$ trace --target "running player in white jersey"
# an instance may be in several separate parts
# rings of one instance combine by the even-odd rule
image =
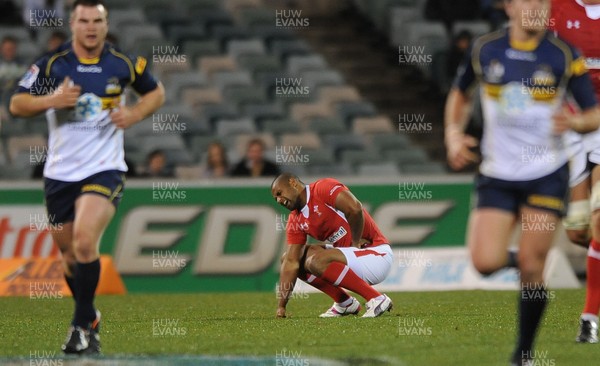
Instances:
[[[45,200],[54,240],[61,249],[66,279],[75,299],[75,311],[66,341],[62,348],[65,353],[95,354],[100,352],[99,331],[100,314],[94,307],[94,296],[100,274],[99,241],[113,216],[122,194],[126,165],[124,161],[123,130],[140,121],[160,107],[164,100],[164,88],[146,71],[146,60],[141,57],[133,58],[125,55],[105,42],[108,30],[107,11],[99,0],[76,0],[73,5],[70,21],[72,40],[62,45],[53,53],[40,58],[20,80],[18,89],[11,99],[10,110],[16,116],[29,117],[45,112],[49,128],[48,154],[44,170]],[[131,107],[124,104],[124,90],[128,85],[141,95],[137,103]]]
[[[584,133],[595,131],[600,123],[599,113],[584,60],[572,47],[546,30],[549,20],[549,0],[505,0],[505,7],[510,20],[508,28],[478,38],[458,73],[457,79],[447,99],[445,117],[446,132],[445,137],[449,164],[455,169],[461,169],[479,158],[470,150],[477,142],[463,133],[467,115],[471,90],[477,80],[481,84],[480,93],[484,117],[484,126],[481,144],[482,160],[476,183],[477,195],[477,206],[471,214],[468,232],[468,244],[475,269],[484,274],[492,273],[507,263],[507,250],[513,229],[518,222],[523,229],[519,244],[518,258],[521,280],[521,294],[519,306],[519,336],[511,361],[518,366],[533,358],[533,343],[548,297],[543,282],[544,263],[554,235],[554,230],[564,210],[564,201],[568,191],[568,154],[563,134],[568,130]],[[563,109],[566,93],[571,94],[582,112]]]

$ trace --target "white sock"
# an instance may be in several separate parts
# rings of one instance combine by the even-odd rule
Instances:
[[[584,320],[588,321],[592,321],[596,323],[598,323],[599,318],[598,317],[597,315],[589,313],[584,313],[581,315],[581,319]]]
[[[353,297],[349,297],[348,299],[340,303],[337,304],[342,307],[346,307],[350,305],[353,301]]]

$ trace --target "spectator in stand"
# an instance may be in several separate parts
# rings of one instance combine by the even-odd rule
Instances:
[[[149,153],[147,158],[147,162],[143,173],[139,176],[144,177],[174,177],[173,172],[169,168],[167,164],[167,159],[166,155],[164,151],[160,149],[156,149]]]
[[[60,46],[62,44],[68,40],[68,37],[66,33],[62,31],[58,30],[52,33],[48,39],[47,44],[46,50],[49,52],[54,50]]]
[[[7,103],[10,96],[15,87],[16,80],[26,71],[27,67],[17,55],[18,45],[18,41],[14,36],[6,35],[0,43],[0,99],[3,109]]]
[[[256,138],[249,141],[245,158],[240,161],[234,168],[231,175],[235,177],[256,177],[275,176],[280,173],[279,169],[276,164],[264,159],[264,155],[265,145],[264,141],[258,138]]]
[[[464,20],[475,20],[479,19],[481,14],[480,7],[480,0],[427,0],[425,7],[425,13],[424,15],[427,20],[439,21],[443,21],[449,33],[451,33],[454,22]]]
[[[206,160],[202,168],[202,178],[218,178],[227,177],[229,174],[229,163],[227,157],[227,153],[225,148],[223,144],[217,141],[209,143],[207,150],[207,155]]]

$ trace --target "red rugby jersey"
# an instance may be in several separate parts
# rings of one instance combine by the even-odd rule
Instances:
[[[580,50],[586,59],[586,65],[593,83],[594,88],[597,99],[600,101],[600,5],[588,6],[584,7],[582,2],[575,0],[552,0],[550,24],[559,37],[563,39]]]
[[[317,240],[329,243],[336,247],[347,247],[352,246],[351,230],[344,214],[335,208],[335,202],[339,193],[348,189],[345,185],[333,178],[325,178],[314,182],[307,186],[307,204],[299,211],[292,211],[286,226],[288,244],[306,244],[308,234]],[[362,237],[374,246],[390,243],[381,232],[368,212],[363,207],[364,225]]]

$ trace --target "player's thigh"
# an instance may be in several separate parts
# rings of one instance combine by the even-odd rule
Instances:
[[[306,258],[304,268],[310,273],[321,276],[331,262],[339,262],[347,265],[346,259],[342,252],[330,245],[308,245],[307,248]]]
[[[515,216],[512,212],[502,209],[490,207],[482,207],[474,210],[471,214],[469,221],[468,237],[467,239],[473,263],[476,269],[482,273],[487,273],[495,271],[505,264],[507,256],[507,251],[515,221]]]
[[[518,260],[522,278],[526,279],[530,276],[534,276],[540,281],[546,259],[547,254],[551,247],[558,225],[560,218],[555,212],[532,207],[524,206],[522,209],[522,230],[521,237],[519,241],[519,256]]]
[[[75,207],[74,235],[75,241],[85,245],[94,244],[98,241],[114,215],[116,210],[113,204],[105,197],[100,195],[88,193],[89,194],[83,194],[76,200]]]
[[[337,248],[337,250],[344,255],[347,264],[350,269],[363,280],[372,285],[382,282],[388,275],[393,264],[393,253],[389,244],[369,247],[360,249],[353,247]]]

